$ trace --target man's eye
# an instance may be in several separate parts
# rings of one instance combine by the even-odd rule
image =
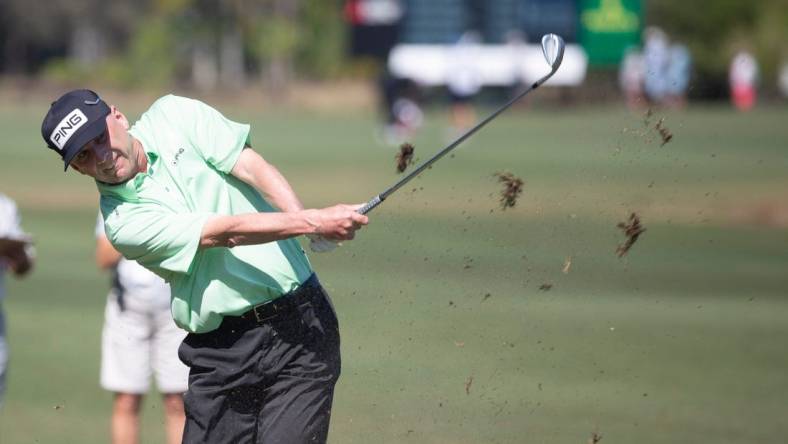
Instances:
[[[87,156],[87,151],[83,150],[84,151],[79,152],[76,157],[76,160],[80,161],[85,160],[85,159]]]

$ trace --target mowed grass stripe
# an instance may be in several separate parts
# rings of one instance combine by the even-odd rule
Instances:
[[[549,112],[521,108],[503,116],[372,213],[372,224],[334,254],[310,256],[335,301],[342,325],[343,374],[337,391],[330,442],[435,443],[585,443],[593,430],[602,433],[604,442],[673,443],[781,442],[788,431],[781,413],[788,382],[784,350],[787,328],[785,229],[779,222],[779,202],[786,200],[786,109],[766,109],[743,115],[726,109],[697,107],[663,116],[675,139],[663,147],[643,127],[642,116],[607,107]],[[92,264],[93,236],[97,196],[90,181],[62,169],[40,142],[38,107],[0,107],[0,128],[3,132],[0,189],[18,199],[26,228],[36,236],[39,258],[35,274],[25,281],[10,280],[6,302],[12,353],[9,394],[0,417],[0,442],[107,443],[111,396],[98,388],[99,338],[108,279]],[[371,115],[274,114],[227,106],[228,116],[252,122],[254,147],[282,169],[309,207],[366,200],[401,177],[394,173],[395,150],[376,145]],[[425,159],[445,144],[445,113],[429,113],[426,127],[413,139],[418,158]],[[527,182],[516,208],[500,212],[493,172],[508,169]],[[614,225],[634,210],[641,213],[647,230],[624,259],[613,254],[624,237]],[[151,396],[146,403],[144,442],[163,442],[160,400]],[[774,205],[776,214],[751,215],[761,205]]]

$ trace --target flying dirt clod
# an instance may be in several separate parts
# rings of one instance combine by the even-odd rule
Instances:
[[[661,139],[661,148],[668,143],[673,139],[673,135],[671,131],[665,125],[665,117],[660,117],[658,121],[653,125],[653,129],[658,133]],[[649,108],[644,115],[643,119],[643,123],[645,128],[645,132],[643,133],[644,137],[648,131],[652,128],[651,120],[654,115],[653,109]]]
[[[469,395],[470,393],[470,389],[474,379],[473,375],[470,375],[467,379],[465,383],[465,389],[466,395]]]
[[[655,128],[659,133],[662,140],[661,146],[663,146],[672,140],[673,135],[669,129],[664,125],[664,118],[660,118],[660,120],[656,123]]]
[[[407,168],[407,167],[413,163],[413,157],[415,149],[413,145],[409,143],[404,143],[400,146],[400,150],[396,156],[397,166],[396,168],[398,173],[403,173]]]
[[[618,246],[616,252],[619,257],[623,257],[629,250],[637,240],[640,235],[646,230],[641,224],[639,216],[634,212],[629,215],[628,222],[621,222],[617,224],[617,227],[623,231],[627,237],[625,243]]]
[[[600,442],[602,438],[601,434],[597,432],[593,432],[591,436],[588,440],[588,444],[596,444]]]
[[[515,206],[518,198],[522,191],[523,185],[524,184],[523,180],[508,172],[498,172],[494,174],[500,183],[504,184],[504,188],[501,192],[499,201],[503,210],[510,208]]]

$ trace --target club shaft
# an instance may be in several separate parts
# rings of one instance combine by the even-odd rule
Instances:
[[[516,102],[548,80],[556,71],[554,68],[550,73],[535,82],[524,91],[517,95],[487,117],[429,159],[424,162],[406,176],[397,182],[392,186],[370,200],[362,207],[357,210],[361,214],[366,214],[376,207],[397,190],[431,166],[431,165],[451,151],[476,132],[483,127]]]

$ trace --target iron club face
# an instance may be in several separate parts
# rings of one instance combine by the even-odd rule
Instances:
[[[551,66],[552,72],[556,71],[562,62],[565,46],[564,40],[558,35],[550,33],[543,36],[542,41],[542,50],[547,63]]]

